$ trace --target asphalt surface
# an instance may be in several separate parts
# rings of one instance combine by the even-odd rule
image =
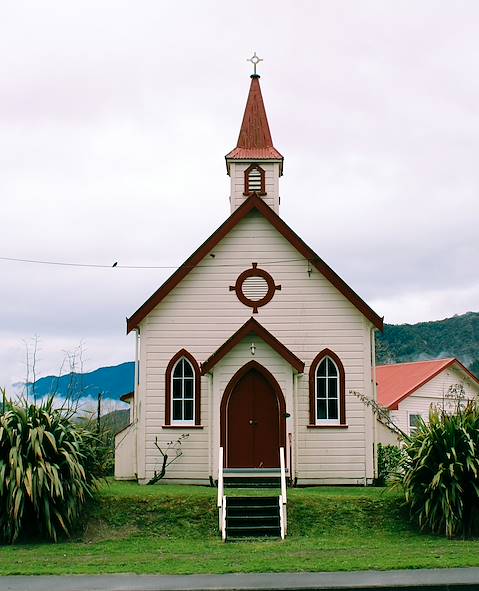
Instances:
[[[8,576],[0,577],[0,591],[169,591],[246,591],[255,590],[284,591],[319,590],[323,591],[354,590],[398,590],[406,591],[420,589],[431,591],[458,591],[479,589],[479,568],[459,568],[455,569],[428,569],[385,571],[371,571],[323,573],[285,573],[206,575],[171,576],[157,575],[133,575],[57,576]]]

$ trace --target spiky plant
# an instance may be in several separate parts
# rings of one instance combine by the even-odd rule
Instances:
[[[457,406],[454,414],[449,414],[443,410],[431,408],[428,424],[422,422],[418,425],[417,432],[406,442],[402,465],[404,472],[403,485],[412,516],[418,521],[420,527],[452,537],[457,536],[469,536],[479,532],[479,408],[476,400]]]
[[[3,391],[3,403],[0,418],[0,538],[9,544],[29,535],[46,537],[55,541],[61,533],[68,534],[79,515],[85,500],[92,495],[97,484],[96,478],[84,470],[85,457],[82,449],[84,437],[71,420],[71,413],[63,409],[54,408],[54,399],[50,398],[37,404],[7,402]]]

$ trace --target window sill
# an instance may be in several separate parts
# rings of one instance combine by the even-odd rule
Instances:
[[[202,429],[205,427],[202,425],[190,425],[184,424],[186,425],[164,425],[163,424],[162,429],[180,429],[184,430],[195,429]]]
[[[307,425],[308,430],[309,429],[344,429],[348,428],[348,424],[318,424],[320,425],[314,424],[311,424]]]

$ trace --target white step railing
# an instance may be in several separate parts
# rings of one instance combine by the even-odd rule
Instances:
[[[226,542],[226,496],[223,496],[222,503],[223,501],[222,516],[221,533],[223,542]]]
[[[218,482],[217,501],[219,525],[219,529],[222,535],[222,539],[225,540],[226,532],[226,502],[224,494],[224,479],[223,475],[224,461],[224,452],[223,447],[219,447],[218,470]]]
[[[280,447],[280,460],[281,490],[281,494],[279,498],[280,510],[280,516],[281,538],[284,539],[287,532],[287,497],[286,476],[285,455],[285,451],[283,447]]]

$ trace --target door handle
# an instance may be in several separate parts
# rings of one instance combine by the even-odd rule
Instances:
[[[257,421],[256,421],[252,419],[250,419],[249,422],[249,424],[253,426],[256,425],[257,425]]]

